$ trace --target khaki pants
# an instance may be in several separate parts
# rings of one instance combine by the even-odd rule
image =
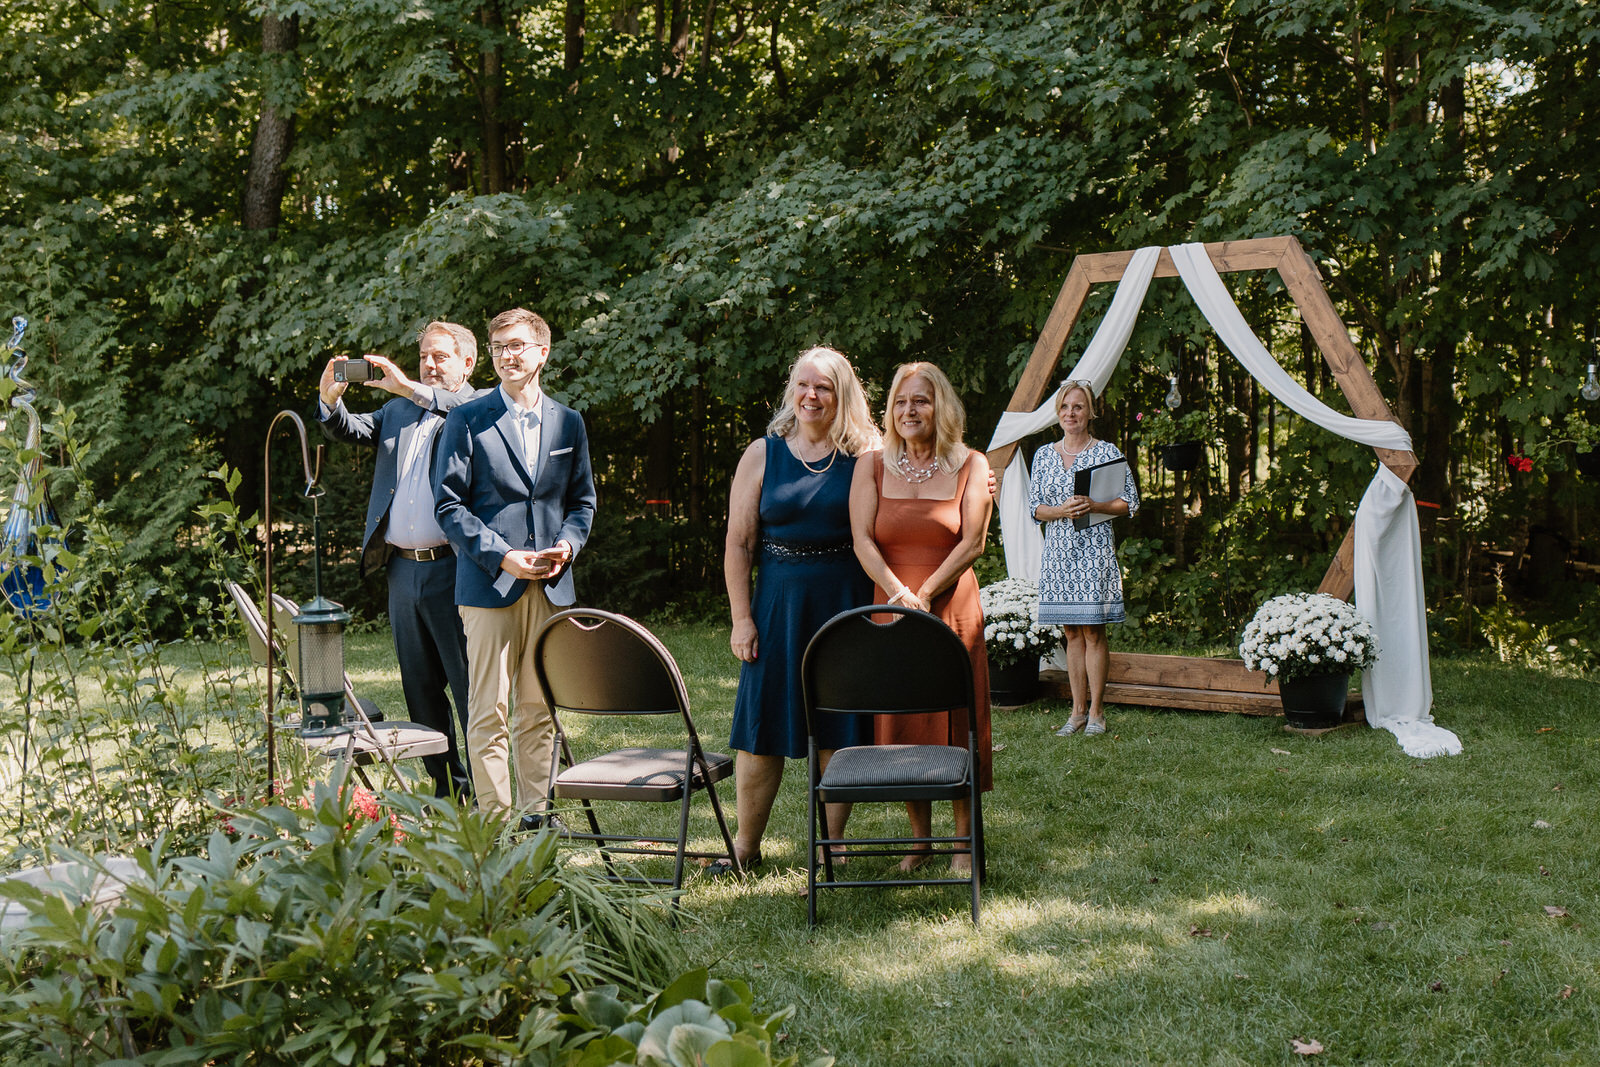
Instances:
[[[541,582],[531,582],[518,602],[505,608],[459,607],[466,640],[469,687],[466,739],[473,785],[479,809],[487,814],[542,809],[548,797],[555,740],[554,720],[535,679],[532,652],[533,638],[545,621],[557,611],[544,594]],[[512,761],[517,783],[515,800],[512,791]]]

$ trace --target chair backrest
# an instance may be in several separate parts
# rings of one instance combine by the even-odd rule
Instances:
[[[974,706],[974,691],[971,662],[965,645],[946,623],[929,613],[896,605],[872,605],[843,611],[824,624],[807,646],[802,665],[802,679],[808,722],[815,733],[815,713],[849,713],[904,714],[946,711]],[[893,615],[889,622],[874,622],[873,615]]]
[[[226,581],[224,587],[238,610],[245,624],[248,644],[253,662],[265,667],[268,663],[267,640],[267,628],[261,612],[246,590],[238,582]]]
[[[624,616],[595,609],[577,608],[558,612],[545,623],[535,639],[533,653],[535,674],[553,708],[589,714],[681,714],[688,720],[688,695],[674,658],[661,642],[642,625]]]
[[[274,591],[272,595],[273,621],[279,635],[278,645],[282,650],[284,659],[291,671],[298,671],[300,664],[298,649],[299,632],[292,620],[301,613],[299,605]]]

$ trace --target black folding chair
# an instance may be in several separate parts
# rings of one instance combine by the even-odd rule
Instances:
[[[727,858],[742,873],[714,784],[733,774],[732,758],[704,751],[690,714],[687,690],[673,656],[646,628],[622,615],[578,607],[552,615],[536,636],[533,650],[535,674],[556,719],[558,743],[552,764],[554,798],[581,800],[590,832],[566,831],[566,839],[597,841],[609,872],[616,880],[673,886],[675,902],[681,890],[686,858]],[[565,713],[611,716],[676,716],[682,727],[682,748],[627,747],[575,762],[560,716]],[[677,836],[673,838],[602,832],[593,805],[595,800],[680,804]],[[702,789],[708,796],[726,852],[700,852],[687,850],[692,795]],[[611,862],[612,853],[676,858],[672,879],[620,876]]]
[[[815,926],[819,890],[957,884],[970,886],[972,918],[977,924],[985,859],[977,751],[976,704],[970,658],[962,640],[936,615],[896,605],[875,605],[844,611],[827,622],[809,643],[801,666],[808,731],[810,851],[808,870],[808,922]],[[950,745],[860,746],[836,749],[824,772],[820,766],[817,738],[822,716],[833,714],[905,714],[956,711],[964,707],[969,727],[965,749]],[[969,800],[972,822],[968,835],[927,837],[833,838],[824,822],[826,804]],[[971,855],[971,869],[967,877],[837,881],[834,876],[834,847],[850,857],[908,855],[925,845],[936,856]],[[886,623],[874,622],[872,615],[896,616]]]

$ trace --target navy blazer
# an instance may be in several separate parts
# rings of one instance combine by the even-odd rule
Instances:
[[[513,549],[544,549],[566,539],[576,557],[591,530],[596,502],[585,424],[578,413],[545,395],[540,408],[541,443],[536,470],[529,470],[521,449],[521,436],[502,389],[496,388],[450,412],[441,435],[439,459],[433,471],[437,518],[457,552],[456,597],[457,605],[494,608],[510,606],[521,597],[530,579],[516,579],[504,593],[495,588],[503,557]],[[571,560],[554,581],[540,582],[545,596],[558,608],[575,603]]]
[[[482,393],[467,383],[454,394],[440,387],[432,387],[433,401],[429,408],[421,407],[411,399],[397,396],[369,415],[353,413],[342,403],[334,406],[326,419],[321,418],[321,403],[316,403],[314,413],[326,435],[334,440],[376,448],[378,452],[367,510],[359,567],[361,577],[384,567],[393,552],[385,538],[386,525],[398,480],[399,442],[402,432],[425,418],[443,418],[449,411]],[[438,453],[440,432],[433,440],[433,457]]]

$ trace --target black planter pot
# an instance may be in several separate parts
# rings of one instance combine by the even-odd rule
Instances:
[[[1197,439],[1165,445],[1162,452],[1162,464],[1170,472],[1186,472],[1194,470],[1200,463],[1203,457],[1203,443]]]
[[[1577,471],[1589,479],[1600,479],[1600,448],[1576,453],[1574,458]]]
[[[1350,675],[1346,673],[1307,676],[1279,683],[1280,699],[1287,724],[1302,729],[1326,729],[1338,725],[1342,719],[1346,704]]]
[[[989,671],[990,705],[998,707],[1015,707],[1027,704],[1037,699],[1039,688],[1039,661],[1037,656],[1030,656],[1019,662],[1002,667],[991,661]]]

